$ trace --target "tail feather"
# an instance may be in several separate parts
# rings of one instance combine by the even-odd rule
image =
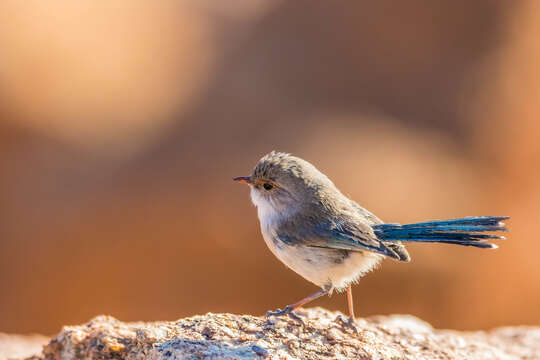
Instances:
[[[482,234],[482,232],[489,232],[506,231],[507,229],[502,221],[510,218],[503,216],[484,216],[480,217],[468,217],[459,219],[445,220],[439,220],[417,223],[403,225],[397,224],[379,224],[372,226],[376,235],[380,240],[390,242],[394,241],[411,242],[435,242],[461,245],[464,246],[473,246],[481,248],[497,248],[495,244],[485,243],[491,239],[505,239],[504,236],[489,234]]]

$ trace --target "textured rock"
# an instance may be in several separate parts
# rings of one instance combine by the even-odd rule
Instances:
[[[357,320],[358,334],[335,319],[339,314],[318,308],[304,310],[305,326],[288,318],[281,319],[227,314],[208,314],[179,320],[174,322],[124,323],[107,316],[99,316],[82,326],[67,326],[43,349],[43,359],[187,359],[334,359],[338,358],[379,359],[540,359],[540,327],[525,327],[501,328],[486,332],[460,332],[445,330],[435,330],[428,324],[414,317],[401,315],[372,317]]]

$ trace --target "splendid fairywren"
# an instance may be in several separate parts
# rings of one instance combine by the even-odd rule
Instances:
[[[368,272],[373,269],[386,257],[405,262],[411,261],[403,242],[437,242],[494,249],[498,246],[485,242],[490,239],[501,239],[505,237],[483,233],[507,230],[501,221],[509,217],[495,216],[469,217],[451,220],[440,220],[404,225],[385,223],[339,191],[330,179],[305,160],[285,153],[271,152],[259,160],[250,176],[233,178],[251,187],[251,199],[257,208],[262,234],[267,245],[275,256],[297,273],[321,288],[318,292],[280,310],[268,313],[268,315],[287,315],[299,319],[292,311],[305,304],[334,290],[340,291],[347,290],[350,325],[354,320],[354,315],[351,285]]]

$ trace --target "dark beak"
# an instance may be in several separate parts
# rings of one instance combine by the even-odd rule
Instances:
[[[239,182],[247,184],[251,184],[251,177],[247,176],[243,176],[241,177],[237,177],[233,178],[233,180]]]

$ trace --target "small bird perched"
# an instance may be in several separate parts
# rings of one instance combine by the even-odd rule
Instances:
[[[288,315],[299,320],[294,310],[326,294],[347,290],[350,326],[354,321],[354,312],[351,285],[368,272],[372,270],[386,257],[409,263],[410,257],[404,245],[407,242],[436,242],[492,249],[498,246],[485,242],[491,239],[504,239],[503,236],[488,234],[483,232],[505,231],[503,220],[509,218],[504,216],[465,217],[460,219],[431,221],[404,225],[393,223],[384,223],[374,215],[341,193],[329,178],[308,162],[292,155],[273,151],[259,160],[250,176],[237,177],[232,180],[250,185],[252,201],[257,208],[262,234],[267,245],[275,256],[291,269],[322,289],[317,292],[276,312],[268,312],[266,316],[277,316]]]

